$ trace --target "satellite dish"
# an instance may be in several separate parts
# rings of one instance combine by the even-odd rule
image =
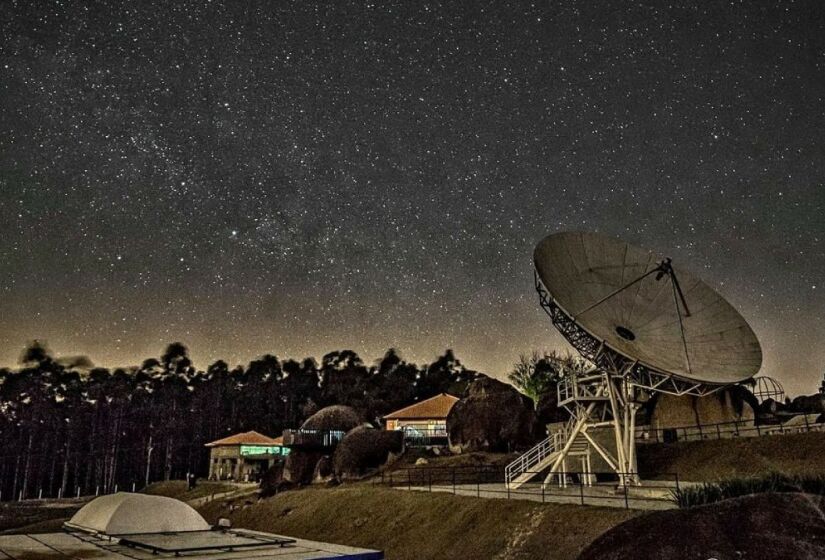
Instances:
[[[670,260],[617,239],[595,233],[565,232],[548,236],[535,248],[534,259],[538,276],[557,306],[582,329],[605,345],[605,349],[635,361],[641,366],[662,374],[708,385],[726,385],[744,381],[759,372],[763,355],[756,336],[745,320],[725,299],[709,286],[685,271],[672,265]],[[578,338],[570,341],[577,349],[582,341]]]
[[[588,232],[564,232],[548,236],[535,248],[536,286],[541,304],[560,333],[595,367],[587,372],[567,372],[558,383],[558,403],[572,413],[570,423],[507,466],[505,474],[508,487],[516,488],[537,474],[549,470],[544,485],[556,477],[563,486],[574,473],[582,484],[592,484],[591,449],[598,453],[618,477],[620,488],[639,483],[636,467],[635,438],[635,413],[653,392],[702,396],[753,377],[761,367],[762,355],[758,340],[744,318],[715,290],[663,257],[615,238]],[[608,449],[588,432],[611,427],[615,438],[615,450]],[[580,471],[568,472],[568,461],[580,461]]]

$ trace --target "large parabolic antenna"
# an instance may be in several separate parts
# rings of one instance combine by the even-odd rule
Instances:
[[[538,277],[559,310],[579,327],[578,337],[561,331],[579,351],[591,358],[592,344],[603,345],[602,352],[609,352],[637,362],[639,367],[686,381],[710,385],[725,385],[740,382],[753,376],[761,366],[762,354],[757,338],[743,317],[721,296],[705,283],[671,264],[670,260],[617,239],[594,233],[566,232],[552,235],[541,241],[535,249],[534,258]]]
[[[666,258],[614,238],[590,232],[562,232],[545,237],[535,249],[536,285],[541,304],[560,333],[596,368],[584,373],[569,373],[559,385],[559,403],[572,412],[570,424],[507,467],[507,481],[515,487],[550,466],[545,484],[556,475],[563,481],[568,459],[577,453],[581,460],[581,471],[589,472],[589,450],[594,448],[617,473],[623,486],[637,482],[635,454],[635,411],[654,392],[701,396],[753,377],[761,367],[762,355],[758,339],[743,317],[716,291]],[[609,426],[614,429],[616,442],[615,454],[597,442],[591,431]]]

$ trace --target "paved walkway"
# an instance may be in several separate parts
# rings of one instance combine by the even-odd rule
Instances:
[[[643,482],[641,487],[631,488],[626,500],[624,493],[617,493],[613,485],[596,485],[588,487],[570,486],[563,488],[556,486],[549,486],[542,491],[540,484],[508,491],[504,483],[458,484],[454,487],[450,485],[416,486],[397,486],[393,488],[400,490],[449,493],[457,495],[493,499],[514,499],[540,502],[623,508],[642,510],[658,510],[675,509],[676,505],[670,498],[670,488],[663,486],[661,482],[654,482],[655,487],[645,487]]]

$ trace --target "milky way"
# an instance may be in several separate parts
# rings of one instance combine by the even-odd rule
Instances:
[[[664,7],[658,2],[435,3],[300,2],[1,2],[0,71],[0,364],[13,364],[27,339],[46,339],[57,354],[88,354],[99,365],[128,365],[159,352],[167,341],[183,340],[200,366],[220,357],[237,364],[269,351],[283,357],[319,356],[333,349],[352,348],[370,362],[392,345],[411,361],[428,362],[449,346],[470,367],[501,376],[521,352],[565,347],[538,305],[532,282],[532,248],[547,233],[571,228],[605,232],[666,254],[719,289],[751,322],[766,352],[763,373],[777,377],[792,392],[814,390],[825,368],[825,6],[817,0],[776,5],[767,2],[695,3]]]

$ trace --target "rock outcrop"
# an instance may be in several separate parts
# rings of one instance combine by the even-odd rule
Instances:
[[[508,452],[527,449],[542,437],[544,430],[537,420],[532,400],[525,396],[509,385],[488,377],[484,376],[472,382],[468,388],[465,396],[454,405],[449,414],[446,421],[451,451],[455,453],[478,451]]]
[[[376,429],[369,426],[359,426],[348,432],[344,438],[337,447],[333,456],[332,465],[335,476],[338,480],[357,479],[375,470],[402,452],[404,444],[403,432]]]
[[[813,560],[825,558],[825,497],[796,493],[767,493],[751,495],[693,508],[657,512],[633,518],[603,534],[582,552],[578,560],[624,560],[630,558],[643,558],[649,560],[728,558],[732,559]]]
[[[287,457],[283,472],[283,479],[294,484],[308,484],[317,479],[322,482],[327,479],[331,473],[329,468],[318,468],[319,463],[325,456],[329,462],[329,459],[322,450],[293,448]],[[352,408],[341,405],[333,405],[320,410],[308,418],[301,426],[301,430],[337,431],[348,432],[361,424],[361,420],[357,412]]]

